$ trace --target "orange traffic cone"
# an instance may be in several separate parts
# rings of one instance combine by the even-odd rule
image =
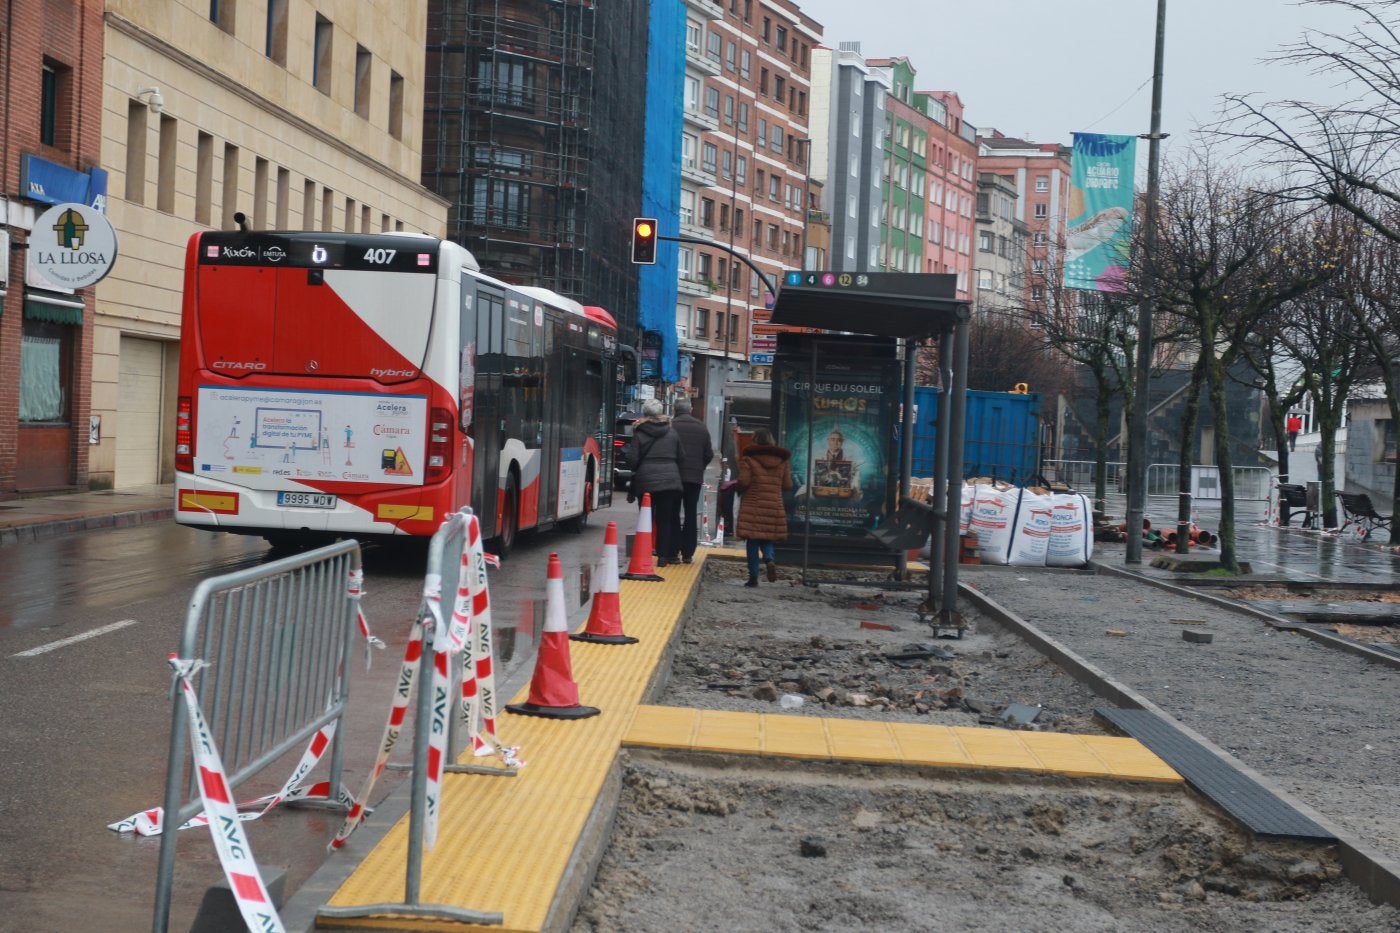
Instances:
[[[664,578],[656,574],[652,558],[653,544],[653,528],[651,498],[649,493],[644,493],[633,542],[632,551],[628,568],[622,579],[648,581],[663,581]]]
[[[598,715],[600,709],[580,705],[577,686],[572,676],[562,571],[557,552],[549,555],[545,621],[528,699],[525,703],[508,705],[507,711],[520,714],[559,719],[580,719]]]
[[[609,521],[606,528],[602,564],[600,568],[598,591],[594,595],[589,617],[584,631],[569,636],[574,640],[608,644],[630,644],[638,642],[637,638],[628,636],[623,633],[619,599],[618,554],[616,522]]]

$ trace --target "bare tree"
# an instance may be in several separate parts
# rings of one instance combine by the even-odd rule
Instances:
[[[1132,281],[1155,297],[1160,307],[1189,324],[1200,358],[1195,369],[1220,429],[1215,432],[1214,458],[1220,474],[1221,514],[1220,543],[1222,567],[1238,572],[1235,544],[1233,459],[1227,431],[1226,372],[1247,344],[1254,327],[1274,309],[1316,287],[1329,274],[1301,239],[1283,235],[1301,220],[1302,211],[1285,201],[1250,187],[1238,172],[1222,166],[1205,150],[1164,169],[1156,253],[1148,258],[1140,248],[1134,251]],[[1189,475],[1183,475],[1178,522],[1190,526]]]

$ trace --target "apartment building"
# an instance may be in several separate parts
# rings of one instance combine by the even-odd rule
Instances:
[[[812,52],[812,110],[809,124],[812,141],[811,177],[822,184],[830,220],[829,269],[842,272],[875,271],[879,269],[883,208],[884,141],[887,131],[886,105],[891,86],[888,72],[867,66],[859,42],[841,42],[837,48],[817,47]]]
[[[444,235],[447,203],[421,186],[426,0],[106,0],[101,161],[111,172],[110,216],[122,243],[122,259],[97,291],[91,410],[101,420],[100,438],[91,450],[91,483],[120,486],[168,481],[173,474],[173,415],[185,245],[191,234],[200,229],[236,229],[234,214],[242,212],[253,229],[308,229],[358,232],[408,230]]]
[[[47,232],[36,229],[36,221],[51,205],[72,202],[101,205],[106,195],[107,173],[101,168],[102,80],[102,0],[75,0],[63,4],[35,0],[13,0],[0,8],[0,110],[4,110],[0,182],[0,500],[35,491],[87,487],[90,465],[90,378],[93,350],[93,289],[62,290],[25,273],[30,240]]]
[[[929,176],[926,187],[928,205],[925,218],[926,244],[921,272],[955,274],[957,282],[957,298],[971,298],[973,241],[975,233],[974,211],[978,166],[976,128],[964,120],[964,105],[959,95],[951,91],[928,91],[915,94],[916,103],[931,119],[928,147]]]
[[[1021,314],[1025,297],[1025,272],[1029,230],[1025,222],[1016,218],[1017,191],[1011,178],[983,170],[978,175],[978,191],[976,197],[977,242],[973,268],[975,281],[974,308],[977,312]]]
[[[1024,259],[1025,265],[1023,305],[1033,315],[1044,312],[1048,289],[1061,279],[1061,255],[1069,193],[1071,148],[1057,143],[1036,143],[1008,136],[992,129],[978,138],[978,166],[980,171],[1001,176],[1009,180],[1016,193],[1015,219],[1025,224],[1029,235],[1029,242]]]
[[[711,421],[721,406],[724,382],[753,375],[751,367],[770,365],[776,338],[765,323],[753,328],[755,310],[761,319],[782,272],[803,265],[808,204],[812,55],[821,38],[821,27],[787,0],[687,0],[685,83],[681,154],[680,227],[683,236],[716,244],[680,244],[675,323],[681,362],[681,381],[689,393],[703,399]]]
[[[618,322],[625,341],[632,341],[637,323],[637,269],[629,262],[630,225],[639,208],[643,144],[648,4],[597,4],[588,0],[432,0],[428,4],[427,95],[425,106],[423,182],[449,202],[448,236],[469,248],[487,273],[508,281],[545,287],[587,304],[605,306]]]

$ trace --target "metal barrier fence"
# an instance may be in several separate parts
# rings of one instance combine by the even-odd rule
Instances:
[[[1070,460],[1048,460],[1043,463],[1043,474],[1050,481],[1064,483],[1081,492],[1093,490],[1096,465],[1094,461]],[[1266,500],[1275,484],[1273,471],[1262,467],[1232,467],[1236,500]],[[1180,494],[1179,464],[1149,464],[1147,471],[1147,496],[1152,497],[1176,497]],[[1192,473],[1190,491],[1195,499],[1208,501],[1219,498],[1219,467],[1198,464],[1191,467]],[[1106,493],[1126,493],[1127,463],[1110,461],[1105,464],[1107,472]]]
[[[357,594],[352,595],[350,581],[361,572],[360,547],[353,539],[200,582],[190,601],[178,650],[180,659],[202,659],[210,665],[193,679],[201,710],[222,754],[230,791],[308,739],[324,726],[343,717],[348,696],[348,676],[357,626]],[[177,686],[175,690],[164,805],[165,821],[158,860],[154,929],[159,933],[168,927],[179,826],[198,813],[202,805],[188,757],[188,715]],[[343,757],[341,729],[337,728],[331,748],[330,784],[332,800],[339,791]]]
[[[1042,473],[1048,481],[1064,483],[1076,490],[1083,492],[1094,490],[1096,462],[1091,460],[1045,460],[1042,465]],[[1126,463],[1109,461],[1104,464],[1107,472],[1106,485],[1106,492],[1123,491],[1126,483]]]
[[[440,619],[451,614],[451,600],[458,589],[471,514],[470,507],[448,515],[430,541],[423,598],[415,624],[421,644],[416,680],[410,805],[403,902],[337,907],[323,904],[316,916],[329,919],[388,918],[449,920],[480,925],[499,925],[504,921],[501,912],[478,911],[444,904],[425,904],[420,900],[424,845],[430,846],[436,823],[435,811],[440,801],[442,763],[437,774],[431,773],[429,761],[430,738],[454,734],[457,717],[451,712],[460,672],[453,671],[444,679],[434,679],[438,653],[447,651],[447,645],[436,642]],[[453,761],[460,739],[452,737],[449,754],[435,757]],[[447,658],[442,659],[443,671],[447,674]]]
[[[1262,467],[1232,467],[1235,500],[1263,500],[1269,498],[1275,484],[1273,471]],[[1149,464],[1147,472],[1147,496],[1152,497],[1176,497],[1180,495],[1180,469],[1178,464]],[[1206,503],[1219,499],[1220,485],[1219,467],[1198,464],[1191,467],[1190,483],[1188,489],[1194,500]]]

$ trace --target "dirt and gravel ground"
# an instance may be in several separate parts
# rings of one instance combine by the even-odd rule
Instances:
[[[1008,776],[981,778],[958,774],[631,752],[626,761],[623,793],[612,840],[574,930],[1061,930],[1400,931],[1400,910],[1374,906],[1341,875],[1333,852],[1318,847],[1254,842],[1212,806],[1187,791],[1160,787]],[[1400,732],[1388,698],[1400,695],[1400,672],[1276,631],[1257,619],[1115,576],[965,567],[961,578],[1274,781],[1350,837],[1400,859],[1400,811],[1393,806]],[[741,566],[713,562],[680,637],[665,705],[1101,733],[1090,711],[1104,703],[1010,633],[972,611],[963,639],[937,638],[912,612],[921,595],[865,586],[802,587],[788,579],[746,590]],[[1210,645],[1183,642],[1182,618],[1216,634]],[[1006,720],[1009,704],[1043,707],[1030,725]]]

